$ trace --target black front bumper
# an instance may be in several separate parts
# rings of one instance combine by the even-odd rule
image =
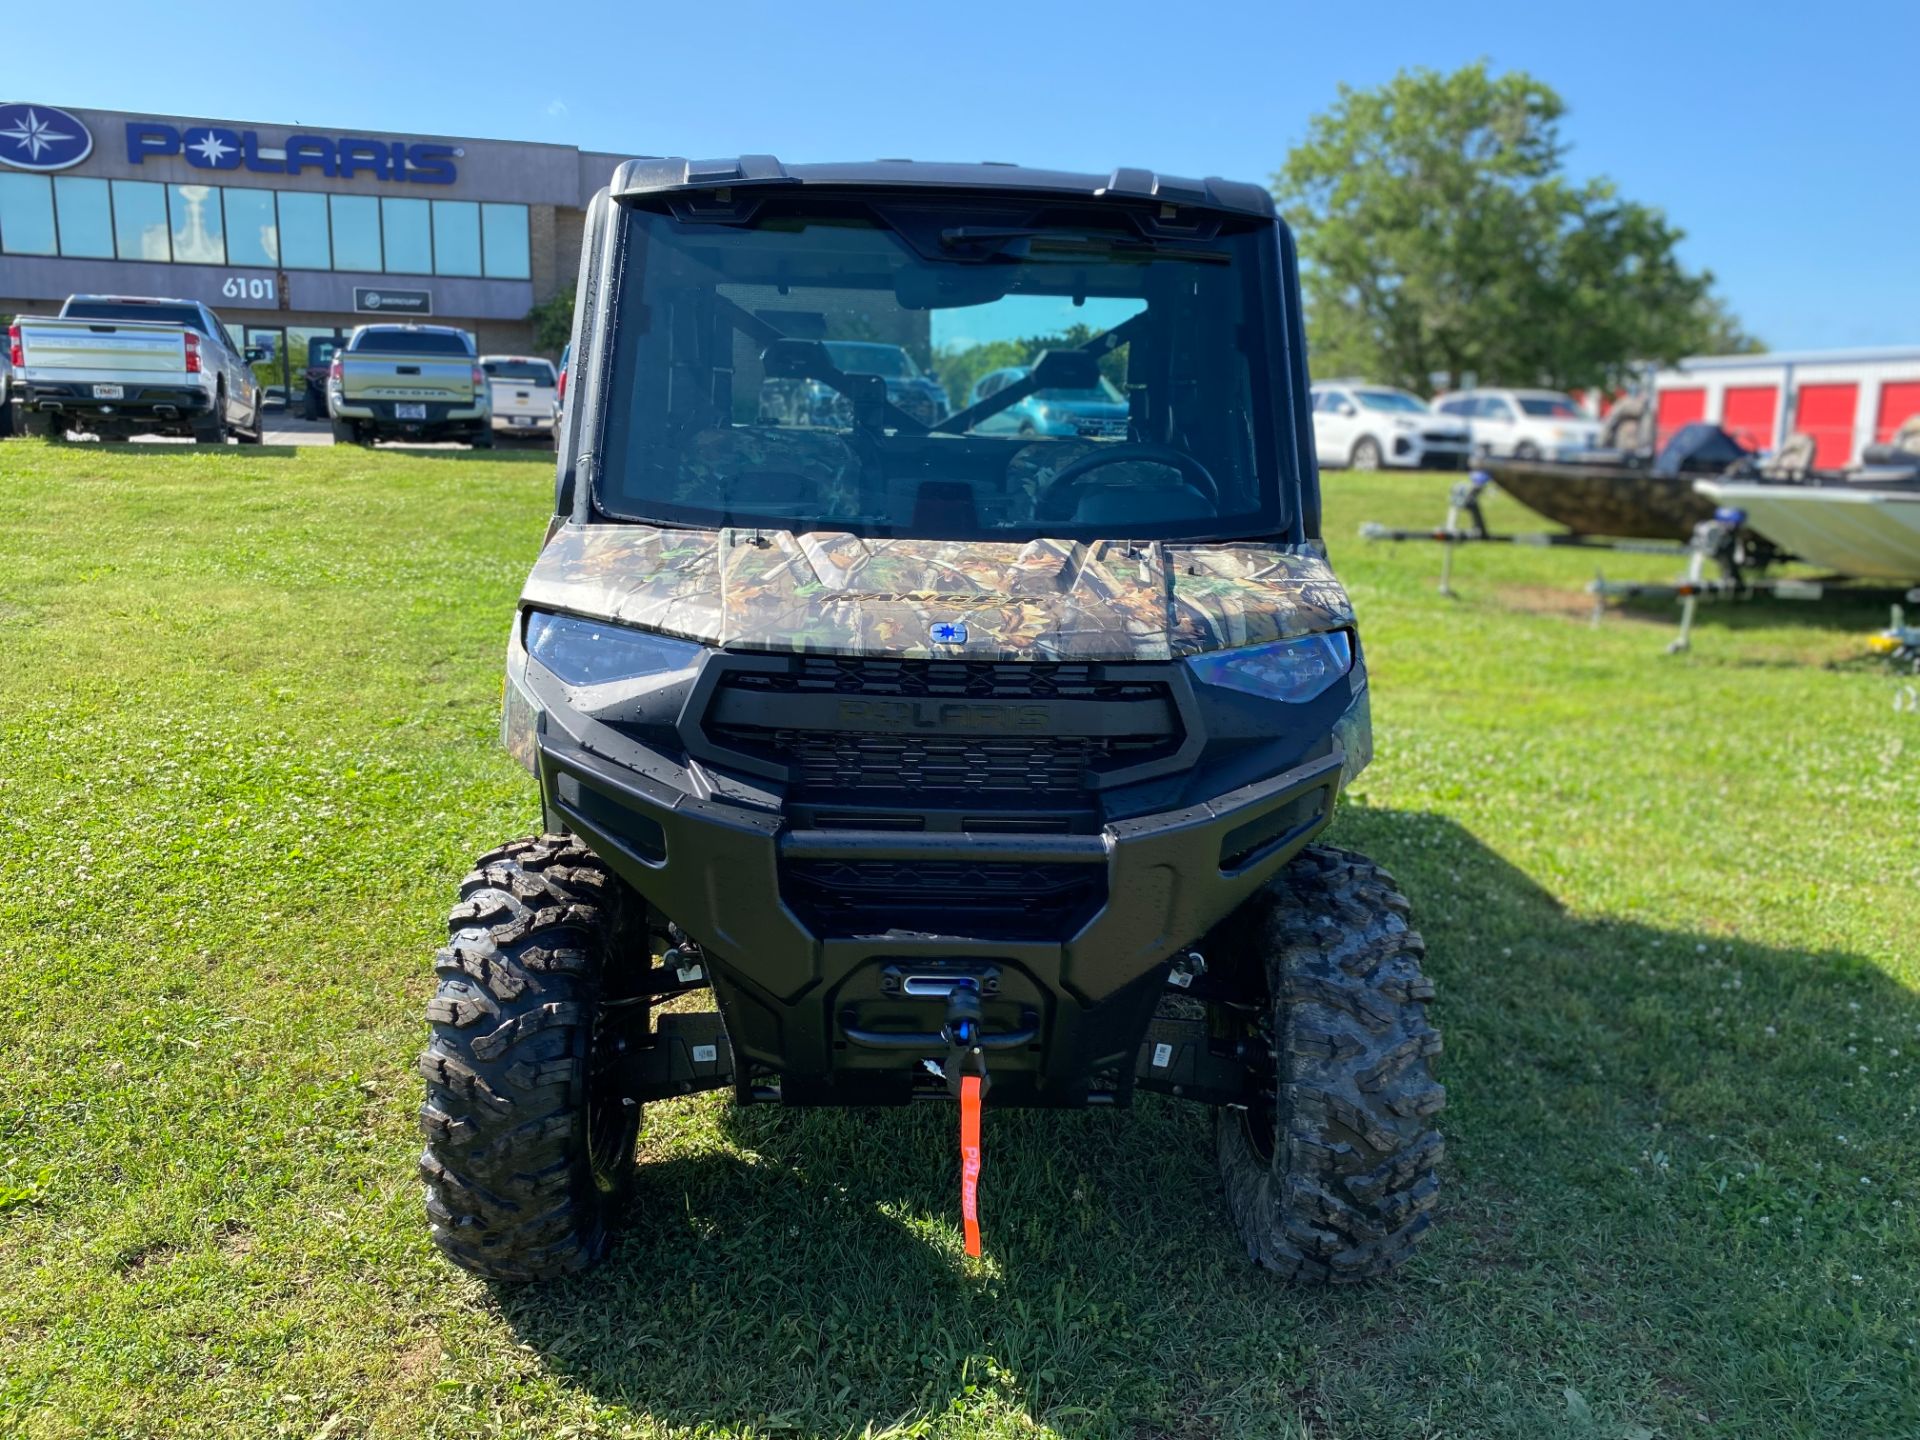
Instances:
[[[612,762],[551,725],[538,739],[536,761],[548,822],[576,833],[705,949],[739,1068],[737,1086],[746,1093],[755,1067],[780,1076],[783,1101],[802,1104],[900,1103],[944,1089],[919,1063],[940,1053],[871,1043],[874,1036],[939,1030],[940,1002],[906,994],[929,975],[991,976],[985,1030],[1008,1036],[1031,1027],[1033,1038],[992,1052],[995,1102],[1034,1105],[1124,1104],[1131,1094],[1136,1046],[1165,987],[1169,960],[1233,912],[1329,822],[1346,758],[1339,748],[1199,804],[1107,823],[1090,835],[791,828],[781,813],[703,798],[640,766]],[[1090,876],[1089,902],[1065,938],[1034,940],[916,925],[863,934],[826,933],[801,917],[820,912],[795,903],[796,874],[808,866],[890,865],[945,866],[956,882],[1022,872]]]

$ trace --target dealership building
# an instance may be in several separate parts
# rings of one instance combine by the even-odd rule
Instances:
[[[309,341],[381,318],[429,320],[471,331],[483,352],[528,352],[534,347],[529,310],[575,284],[586,205],[624,156],[590,153],[562,145],[367,132],[12,102],[0,104],[0,315],[47,313],[74,292],[161,296],[203,301],[215,309],[243,344],[268,352],[260,368],[266,385],[297,385]]]

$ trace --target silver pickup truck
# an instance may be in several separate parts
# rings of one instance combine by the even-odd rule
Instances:
[[[126,439],[135,434],[186,435],[201,443],[224,444],[230,435],[244,443],[260,443],[262,393],[245,353],[235,347],[220,317],[200,302],[165,298],[77,295],[66,300],[57,317],[18,316],[7,331],[12,397],[25,434],[59,439],[70,432],[93,433],[103,440]]]
[[[462,330],[440,326],[382,324],[358,327],[333,359],[326,392],[335,443],[371,443],[379,439],[466,440],[477,449],[493,447],[489,390],[471,338]]]

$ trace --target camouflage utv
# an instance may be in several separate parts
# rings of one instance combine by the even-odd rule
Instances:
[[[1423,946],[1391,877],[1361,855],[1314,843],[1370,751],[1366,671],[1348,597],[1324,558],[1293,241],[1259,187],[1122,169],[1107,175],[906,163],[791,167],[754,157],[628,162],[589,209],[554,518],[509,633],[503,740],[538,783],[545,832],[485,854],[462,884],[430,1009],[424,1167],[433,1237],[455,1262],[488,1277],[532,1280],[589,1265],[605,1252],[633,1189],[643,1105],[707,1089],[784,1106],[957,1104],[968,1250],[975,1251],[982,1106],[1121,1107],[1147,1089],[1209,1108],[1228,1213],[1253,1260],[1304,1281],[1359,1281],[1400,1263],[1431,1220],[1441,1146]],[[908,414],[878,376],[842,371],[829,346],[840,339],[900,346],[955,396],[1021,350],[1023,376],[951,415]],[[984,424],[1013,405],[1117,385],[1128,415],[1033,437]],[[846,398],[817,417],[767,414],[758,401],[768,381],[818,384]],[[711,988],[712,1013],[668,1001]]]

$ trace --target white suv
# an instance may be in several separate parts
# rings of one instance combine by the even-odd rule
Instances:
[[[1565,393],[1546,390],[1481,388],[1445,394],[1436,400],[1434,408],[1441,414],[1459,417],[1470,426],[1475,453],[1527,460],[1544,458],[1559,459],[1597,447],[1602,426]]]
[[[1413,394],[1392,387],[1354,381],[1324,381],[1311,386],[1312,412],[1317,453],[1322,467],[1373,470],[1386,466],[1434,469],[1463,469],[1471,452],[1470,432],[1463,423],[1438,418],[1426,403]]]

